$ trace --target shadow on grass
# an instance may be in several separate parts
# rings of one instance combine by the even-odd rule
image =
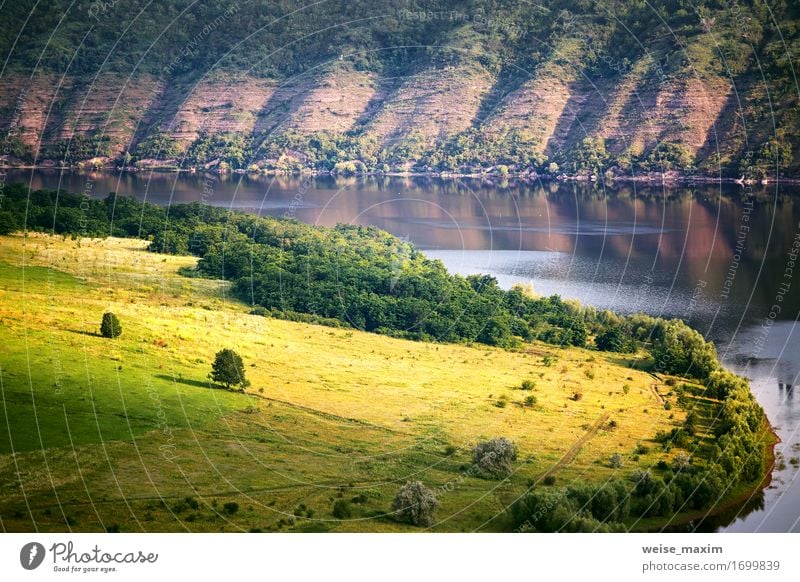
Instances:
[[[88,336],[101,338],[104,337],[100,334],[101,333],[82,330],[72,329],[66,329],[66,331],[71,333]]]
[[[609,355],[613,352],[607,352],[605,353],[607,361],[615,365],[628,368],[639,371],[650,372],[652,368],[652,362],[647,359],[643,360],[631,354],[625,354],[613,353],[615,355]]]
[[[189,386],[209,389],[213,389],[234,392],[238,392],[238,390],[230,389],[226,388],[222,385],[216,384],[208,380],[203,381],[163,374],[158,374],[154,377],[164,380],[170,381]]]

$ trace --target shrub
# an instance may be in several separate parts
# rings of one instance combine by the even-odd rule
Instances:
[[[526,391],[534,390],[536,386],[535,382],[530,380],[524,380],[521,385],[519,389]]]
[[[622,388],[623,392],[623,393],[627,395],[630,391],[630,385],[626,383],[627,384],[624,384]]]
[[[524,400],[524,406],[528,407],[532,407],[536,405],[537,401],[537,400],[536,396],[532,395],[528,395]]]
[[[239,504],[236,502],[226,502],[223,506],[223,512],[228,515],[233,515],[238,512],[239,508]]]
[[[583,392],[581,388],[578,388],[574,390],[572,394],[571,399],[575,401],[579,401],[581,400],[583,396]]]
[[[685,452],[681,451],[675,457],[672,464],[674,470],[679,471],[684,470],[690,467],[691,463],[691,459],[689,455]]]
[[[216,354],[215,359],[212,365],[212,372],[208,375],[212,381],[222,384],[229,389],[233,385],[238,385],[243,390],[247,384],[242,358],[234,351],[230,349],[222,349]]]
[[[482,473],[494,476],[503,476],[509,474],[512,469],[512,462],[516,460],[517,456],[517,449],[516,445],[504,437],[500,437],[485,441],[481,441],[473,447],[472,455],[474,464]]]
[[[392,503],[392,509],[400,520],[419,526],[430,526],[433,522],[434,514],[439,504],[433,492],[419,481],[405,483],[398,491]]]
[[[340,519],[348,519],[352,516],[352,512],[350,504],[348,501],[341,499],[334,502],[332,513],[335,518]]]
[[[622,465],[622,458],[620,454],[618,453],[614,453],[610,458],[609,462],[611,467],[615,469],[620,468]]]
[[[446,456],[450,456],[454,455],[457,451],[457,447],[453,445],[447,445],[444,450],[444,452]]]
[[[543,481],[544,485],[549,486],[553,486],[556,482],[556,477],[553,475],[547,475],[544,479]]]
[[[636,445],[634,452],[639,455],[644,455],[648,453],[649,452],[649,448],[645,445],[644,445],[640,443]]]
[[[100,331],[102,336],[108,338],[115,338],[121,335],[122,330],[120,322],[116,315],[110,312],[103,313]]]
[[[654,482],[651,473],[646,470],[638,470],[631,475],[631,480],[634,482],[635,486],[634,494],[638,496],[644,496],[651,492]]]

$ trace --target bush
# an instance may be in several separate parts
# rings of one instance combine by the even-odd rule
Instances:
[[[472,455],[474,464],[482,473],[494,476],[503,476],[511,473],[512,467],[512,462],[516,460],[517,456],[517,449],[516,445],[504,437],[500,437],[485,441],[481,441],[473,448]]]
[[[120,322],[116,315],[110,312],[103,313],[100,331],[102,336],[108,338],[115,338],[121,335],[122,330]]]
[[[689,455],[685,452],[682,451],[677,454],[673,460],[672,466],[675,471],[680,471],[685,470],[689,468],[691,464],[691,459]]]
[[[553,486],[556,482],[556,477],[553,475],[549,475],[545,477],[543,481],[544,485],[549,486]]]
[[[243,390],[247,383],[244,372],[244,367],[242,359],[236,352],[230,349],[223,349],[216,354],[215,359],[212,365],[212,372],[208,375],[212,381],[225,385],[228,389],[233,385],[238,385]]]
[[[223,506],[223,512],[228,515],[233,515],[238,512],[239,508],[239,504],[236,502],[226,502]]]
[[[392,503],[392,509],[400,520],[419,526],[429,526],[433,523],[434,515],[439,503],[432,491],[419,481],[405,483],[398,491]]]
[[[521,390],[526,391],[534,390],[536,386],[535,382],[530,380],[524,380],[521,385],[520,388]]]
[[[340,519],[348,519],[352,516],[352,512],[350,504],[348,501],[341,499],[334,502],[332,513],[335,518]]]
[[[609,463],[612,468],[617,469],[621,467],[622,465],[622,456],[618,453],[613,453],[615,454],[611,455]]]
[[[537,400],[536,396],[532,395],[528,395],[524,400],[524,406],[528,407],[532,407],[536,405],[537,401]]]

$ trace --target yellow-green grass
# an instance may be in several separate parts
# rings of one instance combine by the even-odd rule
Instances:
[[[644,355],[622,358],[582,349],[562,349],[537,342],[515,352],[487,347],[410,342],[357,331],[283,321],[248,314],[249,308],[228,295],[225,282],[181,277],[178,268],[193,265],[197,259],[144,252],[145,242],[127,239],[77,240],[41,235],[0,237],[0,376],[5,430],[0,431],[0,517],[4,530],[96,530],[118,527],[123,531],[312,530],[361,531],[402,531],[413,529],[388,515],[395,490],[407,480],[418,479],[436,490],[441,503],[434,531],[504,530],[509,527],[504,507],[549,473],[562,485],[624,477],[636,468],[650,468],[668,455],[650,441],[657,431],[679,426],[685,414],[676,407],[666,411],[652,388],[664,396],[670,391],[648,374],[629,367]],[[521,450],[513,474],[506,481],[478,478],[470,469],[470,447],[480,439],[500,436],[513,440]],[[251,385],[243,395],[210,387],[207,378],[214,353],[227,346],[242,355]],[[107,309],[119,315],[124,333],[113,341],[98,336],[100,318]],[[355,498],[352,519],[337,520],[330,514],[334,500]],[[224,513],[223,503],[236,501],[241,508],[232,516]],[[609,457],[620,452],[624,466],[611,469]],[[518,389],[524,379],[536,382],[531,392]],[[639,443],[648,443],[648,453],[634,455]],[[538,400],[533,407],[521,405],[530,394]],[[570,449],[590,432],[582,447]]]

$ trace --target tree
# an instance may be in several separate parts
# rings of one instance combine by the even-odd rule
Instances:
[[[517,454],[517,449],[516,445],[505,437],[500,437],[485,441],[480,441],[472,450],[473,462],[483,473],[495,476],[502,476],[510,474],[512,469],[511,463],[516,460]]]
[[[116,315],[110,312],[103,313],[100,331],[102,336],[108,338],[115,338],[121,335],[122,330],[120,322]]]
[[[392,503],[392,509],[401,520],[406,521],[414,525],[427,526],[432,524],[435,510],[439,507],[439,502],[432,491],[419,481],[408,482],[399,489]]]
[[[597,335],[595,339],[595,344],[598,350],[613,352],[627,352],[632,351],[632,347],[629,334],[620,326],[614,326]]]
[[[212,381],[222,384],[229,389],[233,386],[239,386],[242,391],[249,384],[245,378],[245,373],[242,358],[233,350],[225,348],[221,350],[216,354],[215,359],[212,365],[212,371],[209,375]]]
[[[14,213],[6,211],[0,211],[0,235],[7,235],[12,233],[19,229],[16,216]]]

